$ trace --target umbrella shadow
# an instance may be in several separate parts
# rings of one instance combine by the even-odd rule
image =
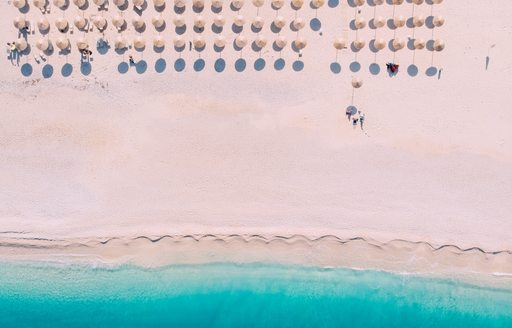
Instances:
[[[315,31],[319,31],[321,29],[322,25],[321,21],[317,18],[314,18],[310,20],[310,26],[311,30]]]
[[[90,74],[92,71],[92,65],[88,62],[82,62],[80,68],[81,73],[86,76],[90,75]]]
[[[223,29],[223,27],[222,26],[218,26],[214,24],[212,24],[211,28],[212,32],[217,34],[222,33]]]
[[[183,14],[185,11],[186,7],[182,7],[174,6],[174,8],[173,8],[175,13],[178,14]]]
[[[135,65],[136,72],[139,74],[142,74],[146,72],[148,66],[146,61],[144,60],[139,60]]]
[[[328,7],[331,8],[336,8],[339,4],[340,3],[339,0],[329,0],[328,3]]]
[[[21,66],[21,72],[23,76],[27,77],[31,76],[33,72],[33,68],[31,64],[27,63],[26,63]]]
[[[128,72],[129,68],[129,64],[125,62],[121,62],[118,66],[118,72],[122,74],[124,74]]]
[[[186,23],[185,25],[178,27],[178,25],[175,29],[176,34],[181,35],[185,33],[187,29]]]
[[[358,61],[354,61],[350,63],[349,67],[350,71],[355,73],[360,71],[361,67],[361,65]]]
[[[239,58],[239,59],[235,61],[235,69],[237,72],[241,72],[245,71],[246,67],[246,63],[245,59],[241,58]]]
[[[186,67],[186,63],[184,59],[180,58],[179,58],[175,61],[174,66],[175,71],[180,72],[184,71],[185,67]]]
[[[295,60],[292,65],[292,69],[296,72],[299,72],[303,70],[304,68],[304,62],[300,60]]]
[[[381,69],[379,64],[375,63],[371,63],[369,66],[369,70],[372,75],[378,75],[380,73]]]
[[[272,22],[270,26],[271,31],[276,34],[280,33],[282,29],[277,26],[276,26],[274,22]]]
[[[224,59],[220,58],[218,58],[215,62],[214,67],[215,71],[219,73],[224,71],[225,67],[226,67],[226,63]]]
[[[330,69],[332,73],[337,74],[339,74],[341,71],[341,65],[337,62],[332,62],[330,65]]]
[[[243,30],[243,26],[239,26],[233,23],[232,26],[232,31],[237,34],[241,33]]]
[[[205,67],[205,60],[200,58],[196,60],[193,65],[194,71],[198,72],[202,71]]]
[[[73,66],[71,64],[67,63],[63,65],[61,69],[61,75],[64,77],[68,77],[72,74],[73,70]]]
[[[167,67],[167,63],[164,58],[159,58],[155,63],[155,71],[158,73],[163,73]]]
[[[426,72],[425,72],[427,76],[431,77],[436,75],[438,71],[438,69],[436,67],[432,66],[428,68],[427,68]]]
[[[274,63],[274,68],[276,71],[280,71],[284,69],[286,63],[284,59],[282,58],[278,58]]]
[[[257,71],[262,71],[264,69],[266,65],[266,61],[262,58],[258,58],[254,63],[254,69]]]
[[[417,76],[418,72],[418,67],[416,65],[412,64],[408,66],[407,71],[409,76],[413,77]]]

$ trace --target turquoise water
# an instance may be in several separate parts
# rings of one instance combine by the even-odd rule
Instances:
[[[322,269],[256,264],[246,265],[220,264],[175,266],[153,269],[125,266],[114,268],[67,265],[47,265],[30,263],[0,263],[0,327],[237,327],[512,327],[512,291],[472,286],[459,282],[373,271],[358,271],[346,269]]]

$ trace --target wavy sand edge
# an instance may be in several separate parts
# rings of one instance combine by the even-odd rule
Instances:
[[[467,275],[481,274],[502,277],[512,277],[512,250],[487,251],[479,247],[464,248],[448,244],[436,246],[426,241],[411,241],[399,239],[384,242],[362,237],[356,237],[344,239],[334,235],[309,236],[303,235],[225,234],[196,234],[149,236],[120,236],[105,238],[52,239],[39,237],[23,237],[23,232],[0,232],[0,258],[19,260],[90,262],[113,264],[131,263],[148,267],[155,267],[172,264],[185,264],[219,262],[247,263],[252,262],[270,262],[325,267],[347,267],[365,269],[377,269],[408,273],[462,274]]]

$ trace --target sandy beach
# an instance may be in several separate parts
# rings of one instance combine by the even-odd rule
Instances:
[[[99,11],[93,2],[83,14],[72,2],[66,10],[51,7],[49,39],[56,40],[61,34],[52,22],[62,16],[72,24],[76,15],[104,15],[109,23],[103,37],[112,45],[103,55],[95,47],[99,31],[65,33],[70,40],[71,51],[67,56],[55,52],[36,63],[38,30],[26,37],[32,50],[12,62],[5,53],[0,62],[0,237],[2,256],[12,255],[12,243],[38,243],[33,237],[68,242],[116,237],[202,235],[303,235],[312,238],[328,234],[344,240],[357,237],[384,243],[397,239],[434,245],[454,245],[462,249],[477,247],[487,252],[505,251],[491,271],[511,273],[512,227],[512,110],[512,75],[510,1],[498,0],[490,3],[445,1],[438,5],[422,4],[414,7],[414,13],[425,17],[441,15],[447,20],[442,27],[390,28],[388,20],[400,16],[412,18],[413,4],[350,7],[346,1],[329,1],[316,11],[306,3],[298,12],[287,3],[276,13],[268,0],[259,10],[248,0],[238,13],[224,5],[226,48],[220,54],[212,48],[216,34],[211,28],[214,15],[208,1],[200,14],[188,4],[183,15],[188,27],[181,37],[188,43],[183,51],[174,50],[173,40],[178,35],[172,20],[175,15],[170,0],[161,14],[167,26],[159,33],[150,22],[159,13],[149,1],[141,16],[147,25],[144,33],[135,32],[131,22],[135,14],[132,7],[120,12],[111,2],[107,11]],[[388,46],[375,54],[368,44],[376,36],[385,40],[420,38],[445,41],[444,51],[402,49],[394,53]],[[12,19],[20,15],[35,23],[43,16],[33,5],[26,14],[4,1],[0,5],[0,40],[3,45],[19,38]],[[114,40],[121,34],[130,41],[141,35],[147,42],[144,51],[129,49],[121,54],[114,50]],[[279,34],[289,42],[281,52],[271,46],[278,36],[269,26],[278,14],[288,22]],[[241,33],[250,41],[241,52],[233,45],[236,35],[232,23],[239,13],[246,21]],[[356,54],[351,48],[335,51],[334,38],[366,39],[366,46]],[[349,21],[360,16],[367,21],[382,15],[387,25],[374,30],[370,26],[354,31]],[[84,36],[91,46],[93,60],[82,65],[75,41]],[[364,130],[348,121],[345,109],[352,104],[365,114]],[[119,11],[127,20],[127,29],[119,34],[110,20]],[[202,52],[187,48],[198,34],[207,44]],[[298,33],[288,27],[296,15],[307,23]],[[260,34],[269,41],[260,52],[250,45]],[[384,64],[393,61],[400,65],[399,74],[390,77]],[[259,33],[251,31],[251,23],[257,15],[266,22]],[[153,49],[153,38],[159,34],[167,41],[163,51]],[[308,41],[299,54],[290,45],[298,36]],[[206,20],[204,31],[198,32],[192,27],[199,14]],[[481,261],[470,268],[485,267],[490,255],[478,255]],[[363,79],[363,87],[352,90],[352,77]],[[220,57],[226,62],[222,72],[216,62]],[[128,56],[132,55],[137,65],[128,66]],[[401,249],[402,244],[387,250]]]

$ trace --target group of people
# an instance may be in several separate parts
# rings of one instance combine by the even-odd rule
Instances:
[[[399,68],[399,65],[394,63],[386,63],[386,65],[388,72],[392,73],[393,74],[397,73]]]
[[[85,48],[85,49],[80,50],[80,52],[82,56],[82,60],[86,59],[87,60],[89,61],[90,60],[90,56],[92,56],[92,52],[89,48]]]
[[[355,128],[359,123],[362,131],[364,129],[365,115],[365,114],[358,110],[356,114],[353,114],[352,110],[349,106],[349,109],[347,109],[347,116],[349,120],[352,124],[354,128]]]

